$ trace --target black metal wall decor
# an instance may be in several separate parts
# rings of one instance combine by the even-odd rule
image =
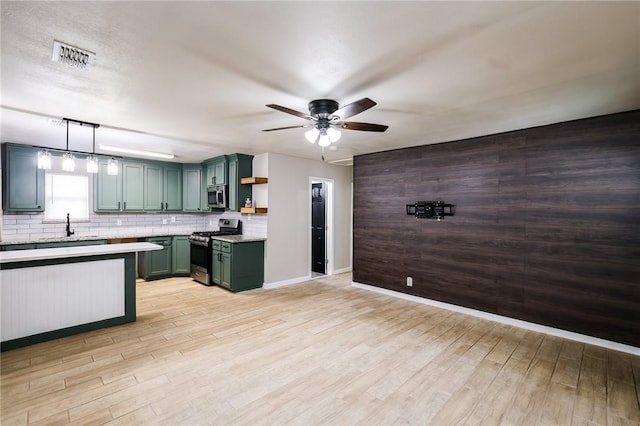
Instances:
[[[454,214],[452,204],[447,204],[440,200],[436,201],[418,201],[414,204],[407,204],[406,207],[407,215],[414,215],[419,219],[425,218],[441,220],[445,216],[453,216]]]

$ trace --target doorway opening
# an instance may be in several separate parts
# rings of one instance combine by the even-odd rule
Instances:
[[[310,274],[312,278],[332,274],[333,268],[333,181],[319,178],[312,178],[310,190],[311,200],[311,244],[310,257],[311,269]]]

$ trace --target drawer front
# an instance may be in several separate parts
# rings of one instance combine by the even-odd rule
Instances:
[[[221,242],[221,251],[224,253],[231,253],[231,243],[225,242]]]
[[[212,245],[213,249],[216,250],[221,250],[221,244],[222,242],[218,240],[213,240]]]

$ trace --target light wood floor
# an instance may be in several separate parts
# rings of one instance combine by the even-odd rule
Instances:
[[[571,425],[640,424],[640,358],[393,298],[351,287],[349,273],[273,290],[259,290],[235,295],[218,288],[207,288],[183,277],[138,284],[138,322],[106,329],[3,353],[1,361],[1,416],[2,426],[30,424],[153,424],[176,425],[214,424],[235,425],[283,424],[377,425],[396,424],[550,424]]]

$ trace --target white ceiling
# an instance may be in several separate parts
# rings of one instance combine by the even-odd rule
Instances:
[[[177,154],[176,162],[196,162],[224,153],[240,152],[252,154],[275,152],[319,160],[321,149],[304,141],[303,128],[264,133],[262,129],[307,123],[303,119],[264,107],[271,102],[307,113],[308,100],[331,97],[344,105],[367,96],[379,104],[351,120],[390,125],[385,134],[345,130],[336,150],[325,153],[328,162],[374,151],[441,142],[640,108],[640,2],[118,2],[16,2],[2,0],[1,5],[1,141],[64,148],[67,139],[64,127],[49,126],[47,119],[65,117],[102,124],[96,132],[96,142]],[[96,64],[86,72],[51,60],[54,39],[96,53]],[[91,151],[90,130],[72,125],[69,149]]]

